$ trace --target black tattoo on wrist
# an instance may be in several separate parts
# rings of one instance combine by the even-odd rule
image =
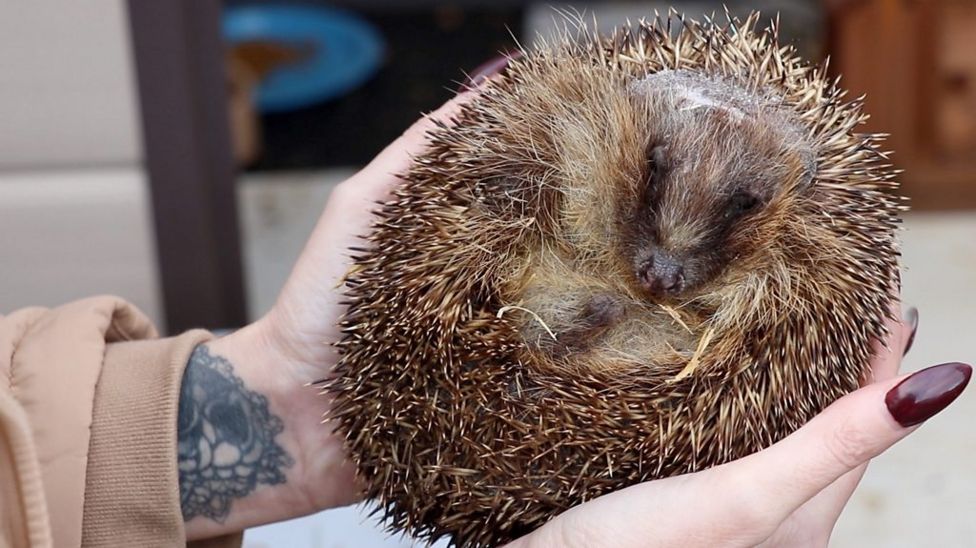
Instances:
[[[270,413],[267,398],[246,388],[227,359],[211,354],[206,345],[200,345],[192,353],[183,376],[179,405],[178,432],[178,465],[182,512],[185,522],[200,515],[222,523],[227,516],[234,499],[241,498],[255,490],[258,484],[280,485],[286,481],[284,469],[292,465],[294,461],[274,440],[283,430],[282,420]]]

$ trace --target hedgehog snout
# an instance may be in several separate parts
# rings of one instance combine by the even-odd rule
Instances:
[[[669,253],[659,250],[650,253],[648,257],[639,263],[636,274],[642,286],[653,294],[662,295],[672,295],[680,293],[685,287],[686,278],[684,266],[681,260]]]

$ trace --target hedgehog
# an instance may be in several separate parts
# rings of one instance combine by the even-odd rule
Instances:
[[[580,24],[517,58],[448,124],[439,125],[390,201],[381,205],[366,245],[353,251],[353,268],[346,277],[347,312],[341,320],[338,365],[322,389],[333,400],[326,421],[337,429],[387,527],[431,542],[444,537],[459,546],[494,546],[526,534],[572,506],[639,482],[702,470],[759,451],[789,434],[866,380],[873,343],[886,337],[885,325],[898,290],[898,224],[905,205],[880,135],[855,131],[866,118],[860,100],[849,101],[823,65],[808,65],[778,42],[775,22],[760,28],[759,17],[694,20],[670,12],[600,36]]]

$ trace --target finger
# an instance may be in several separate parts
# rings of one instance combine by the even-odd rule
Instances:
[[[852,495],[867,469],[867,462],[840,477],[803,505],[798,511],[809,512],[811,516],[817,516],[827,524],[833,524]],[[892,306],[892,313],[887,324],[889,336],[885,344],[877,340],[874,346],[874,358],[871,365],[873,382],[887,381],[897,375],[901,361],[893,349],[902,349],[911,331],[911,326],[907,320],[898,321],[893,319],[899,317],[901,307],[897,300]]]
[[[440,124],[451,125],[465,104],[474,99],[482,87],[459,94],[441,107],[415,123],[365,167],[354,175],[334,188],[288,282],[288,287],[338,287],[348,273],[349,261],[335,261],[336,256],[348,258],[348,248],[363,245],[362,237],[376,219],[369,212],[376,210],[376,204],[388,198],[392,189],[401,179],[397,176],[407,171],[413,158],[422,153],[429,141],[429,133]]]
[[[727,482],[731,489],[741,489],[743,485],[765,495],[753,499],[768,506],[762,510],[776,516],[785,517],[844,475],[858,468],[912,432],[918,425],[943,409],[956,399],[968,383],[972,370],[970,366],[958,363],[949,363],[928,368],[907,376],[870,385],[840,399],[796,432],[765,450],[734,462],[705,471],[713,481]]]
[[[908,332],[904,321],[897,319],[902,317],[900,300],[895,299],[891,305],[886,324],[888,336],[885,340],[876,339],[872,346],[872,361],[870,365],[869,374],[864,381],[864,385],[893,378],[898,372],[904,352],[905,342]]]
[[[408,170],[413,159],[422,153],[429,143],[429,135],[439,127],[450,126],[454,124],[464,105],[473,100],[499,74],[506,69],[512,60],[521,57],[520,52],[511,52],[497,57],[477,68],[462,87],[458,95],[435,111],[424,116],[410,127],[396,140],[388,146],[358,174],[353,178],[355,183],[368,186],[377,195],[375,199],[380,199],[387,194],[397,175],[401,175]]]
[[[824,489],[810,500],[800,506],[794,513],[802,523],[816,523],[829,532],[833,527],[845,507],[868,469],[869,463],[865,463],[845,474]]]
[[[904,320],[909,330],[908,336],[903,345],[903,355],[906,355],[911,349],[913,345],[918,326],[919,318],[918,310],[914,307],[910,307],[906,313]]]
[[[910,325],[903,320],[899,321],[892,319],[900,315],[900,304],[896,301],[892,306],[892,314],[887,323],[889,336],[885,342],[876,341],[873,348],[874,354],[871,365],[871,382],[887,381],[897,375],[902,360],[894,349],[902,349],[911,330]],[[840,477],[803,505],[800,511],[805,511],[826,520],[825,523],[834,523],[840,512],[847,503],[867,469],[867,462]]]
[[[409,168],[413,159],[424,152],[429,142],[429,134],[441,126],[450,126],[454,124],[464,104],[469,103],[478,95],[477,90],[461,92],[436,110],[424,115],[377,155],[372,161],[353,177],[353,183],[381,189],[395,182],[395,176],[405,173]]]
[[[716,493],[702,484],[695,485],[690,479],[695,475],[684,475],[637,484],[602,496],[575,507],[561,514],[530,534],[506,545],[506,548],[534,548],[612,546],[616,548],[648,548],[678,546],[695,548],[722,545],[753,545],[758,537],[747,527],[738,526],[734,529],[720,529],[711,526],[720,511]]]
[[[438,123],[451,123],[464,104],[472,100],[477,92],[464,92],[415,123],[359,172],[339,185],[332,191],[323,214],[307,246],[331,253],[334,246],[342,249],[363,244],[359,238],[368,232],[375,219],[370,213],[377,209],[377,204],[389,199],[391,192],[401,180],[398,174],[407,173],[413,157],[423,152],[428,142],[428,133],[436,128]],[[336,245],[325,246],[320,239],[326,239]]]
[[[418,120],[365,167],[333,190],[306,249],[327,249],[317,240],[324,238],[334,239],[335,234],[347,234],[354,240],[367,231],[374,218],[367,213],[376,209],[376,204],[388,198],[391,191],[400,180],[397,174],[403,174],[408,170],[413,157],[423,152],[428,142],[428,133],[436,128],[438,123],[451,124],[464,104],[470,101],[478,94],[472,90],[460,94],[433,112]],[[344,248],[357,242],[344,240],[337,243]]]

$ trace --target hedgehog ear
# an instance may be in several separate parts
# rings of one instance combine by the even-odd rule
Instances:
[[[667,159],[667,151],[665,145],[655,141],[650,143],[647,150],[647,158],[648,162],[651,167],[651,176],[653,177],[662,173],[666,167]]]
[[[802,165],[802,171],[798,186],[802,190],[808,189],[813,185],[816,175],[818,167],[817,157],[813,150],[804,150],[801,157]]]

